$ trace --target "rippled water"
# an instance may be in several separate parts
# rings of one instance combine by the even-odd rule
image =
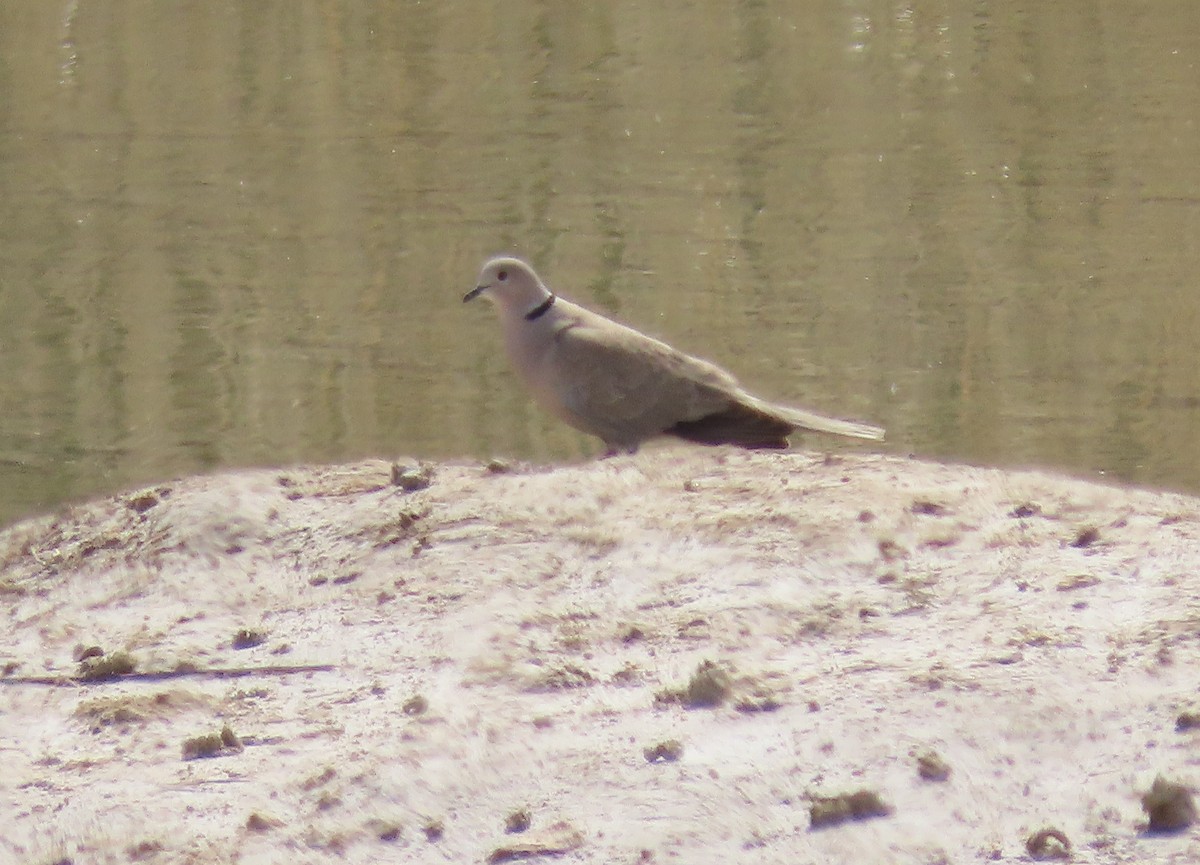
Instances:
[[[487,254],[508,250],[530,257],[557,291],[728,366],[763,395],[888,426],[890,451],[1005,465],[1036,465],[1200,492],[1197,269],[1200,214],[1198,3],[815,3],[754,2],[545,4],[326,2],[96,3],[5,0],[0,18],[0,521],[134,483],[223,467],[396,455],[443,457],[503,454],[551,462],[595,453],[594,444],[533,409],[507,371],[490,311],[458,302]]]

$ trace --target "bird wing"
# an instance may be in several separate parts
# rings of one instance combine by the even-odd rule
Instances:
[[[682,421],[691,421],[727,407],[739,392],[738,384],[728,373],[705,361],[691,357],[637,331],[602,318],[586,316],[557,331],[549,357],[551,384],[557,397],[576,425],[603,438],[608,445],[632,446]]]

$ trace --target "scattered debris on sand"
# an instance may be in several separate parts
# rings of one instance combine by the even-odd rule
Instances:
[[[674,762],[680,759],[683,753],[682,743],[676,739],[668,739],[642,749],[646,761],[651,763],[662,762]]]
[[[1026,851],[1033,860],[1048,860],[1069,859],[1071,855],[1071,845],[1067,836],[1060,829],[1049,827],[1037,831],[1030,835],[1026,842]]]
[[[948,780],[951,774],[951,769],[948,763],[935,751],[927,751],[917,755],[917,769],[919,777],[927,781],[940,782]]]
[[[826,828],[847,822],[889,816],[893,811],[876,792],[864,788],[853,792],[829,796],[813,796],[810,808],[810,828],[814,830]]]
[[[542,830],[523,834],[520,841],[507,842],[495,847],[486,858],[487,863],[500,863],[527,859],[539,856],[555,856],[565,854],[583,846],[584,838],[581,832],[566,821],[559,821]]]
[[[678,688],[669,688],[659,691],[656,697],[657,702],[662,703],[678,702],[688,708],[714,708],[723,704],[732,694],[732,679],[729,673],[709,659],[701,662],[685,686]]]
[[[225,725],[220,731],[201,735],[187,739],[182,744],[182,760],[188,760],[211,758],[239,754],[245,749],[241,740],[229,725]]]
[[[128,652],[118,651],[106,654],[96,646],[95,652],[89,650],[81,656],[76,674],[79,680],[87,682],[102,682],[134,673],[138,664]]]
[[[1150,789],[1142,798],[1142,806],[1148,818],[1147,831],[1153,833],[1174,833],[1189,828],[1196,820],[1197,813],[1192,791],[1189,787],[1157,776]]]
[[[0,604],[7,632],[0,654],[1,729],[8,796],[0,861],[124,863],[133,860],[358,863],[501,862],[542,857],[611,862],[706,861],[862,861],[866,844],[900,865],[1056,856],[1155,865],[1200,860],[1195,811],[1196,669],[1200,669],[1200,501],[1185,496],[1120,489],[1033,472],[996,471],[892,457],[648,448],[636,455],[564,467],[392,460],[242,472],[182,479],[71,507],[0,530]]]

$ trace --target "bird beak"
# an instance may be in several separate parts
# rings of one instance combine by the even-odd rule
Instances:
[[[467,293],[463,298],[464,303],[471,301],[481,294],[487,287],[486,285],[478,285]]]

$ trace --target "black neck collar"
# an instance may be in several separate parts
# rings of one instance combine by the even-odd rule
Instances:
[[[554,303],[556,299],[555,294],[550,294],[544,301],[523,316],[528,321],[535,321],[546,313]]]

